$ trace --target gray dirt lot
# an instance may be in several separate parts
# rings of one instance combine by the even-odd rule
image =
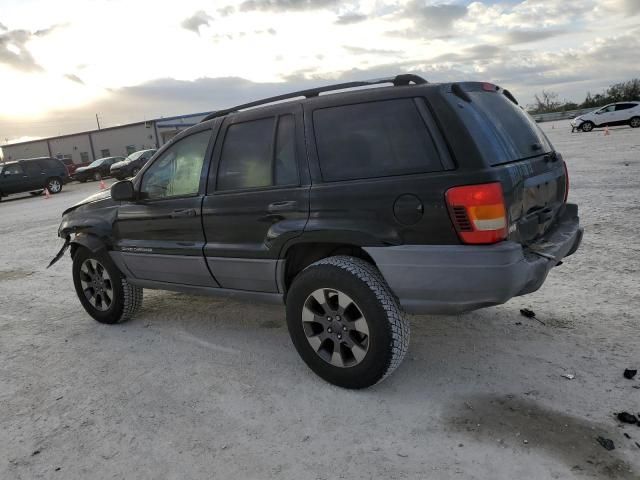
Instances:
[[[614,128],[610,133],[570,134],[566,121],[543,126],[569,163],[572,189],[569,198],[579,204],[586,233],[582,249],[552,273],[541,291],[499,306],[456,317],[425,316],[412,318],[411,348],[404,364],[386,381],[366,391],[346,391],[324,383],[307,369],[289,342],[283,308],[147,290],[144,307],[136,319],[117,326],[102,326],[88,317],[74,295],[68,256],[52,269],[43,269],[62,243],[56,236],[61,210],[98,189],[97,183],[73,184],[49,200],[25,196],[0,202],[0,478],[128,479],[273,478],[322,479],[345,478],[526,479],[571,478],[640,478],[640,427],[619,425],[612,413],[624,410],[640,412],[640,380],[623,379],[623,368],[640,365],[640,244],[637,233],[640,222],[640,129]],[[607,452],[594,439],[600,435],[614,440],[616,449]],[[521,307],[531,307],[545,324],[518,315]],[[563,373],[575,373],[575,380],[563,378]]]

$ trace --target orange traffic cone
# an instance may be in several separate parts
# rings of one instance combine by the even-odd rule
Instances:
[[[106,190],[107,188],[106,184],[105,184],[104,180],[101,180],[100,183],[100,190]]]
[[[606,136],[610,135],[609,129],[607,124],[606,126],[605,124],[604,136]]]
[[[45,187],[44,191],[45,195],[44,199],[50,199],[51,197],[50,193],[47,187],[46,189]]]

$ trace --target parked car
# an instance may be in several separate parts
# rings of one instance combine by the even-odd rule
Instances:
[[[634,128],[640,127],[640,101],[629,101],[625,102],[612,103],[592,112],[578,116],[571,121],[572,131],[579,130],[585,132],[589,132],[598,127],[624,125],[628,125]]]
[[[106,157],[96,160],[86,167],[77,168],[74,174],[74,179],[84,183],[85,182],[90,179],[98,181],[109,176],[110,176],[110,168],[112,164],[124,160],[124,157]]]
[[[59,193],[62,189],[63,184],[67,182],[69,178],[66,166],[59,160],[47,157],[42,158],[24,159],[0,164],[0,199],[11,194],[29,192],[33,195],[40,195],[46,187],[50,193],[55,194]]]
[[[87,166],[91,163],[90,162],[74,163],[72,159],[68,158],[59,158],[59,160],[63,162],[63,163],[66,167],[70,177],[71,178],[73,179],[73,175],[74,175],[76,170],[79,168]]]
[[[115,183],[109,192],[100,193],[64,211],[58,234],[66,242],[52,264],[71,246],[73,282],[81,304],[96,321],[113,324],[132,317],[141,306],[144,288],[227,296],[286,305],[286,318],[292,342],[307,365],[325,380],[345,388],[364,388],[383,380],[401,363],[409,344],[409,324],[405,313],[458,313],[502,303],[540,288],[550,270],[578,249],[582,236],[577,206],[567,202],[569,184],[566,165],[542,131],[508,91],[491,84],[475,82],[432,84],[413,74],[386,79],[336,85],[274,97],[213,113],[165,144],[134,179]],[[335,90],[347,90],[340,93],[318,95]]]
[[[119,180],[135,176],[153,155],[158,150],[154,149],[148,149],[135,152],[131,154],[125,159],[122,161],[112,164],[110,168],[110,175]]]

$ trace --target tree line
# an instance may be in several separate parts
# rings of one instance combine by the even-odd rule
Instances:
[[[640,78],[614,84],[601,93],[592,94],[591,92],[587,92],[584,102],[578,103],[559,100],[559,96],[556,92],[543,90],[540,94],[534,94],[535,103],[527,106],[527,110],[533,114],[549,113],[600,107],[613,102],[629,101],[640,100]]]

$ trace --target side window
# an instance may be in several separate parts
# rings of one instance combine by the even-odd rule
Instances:
[[[44,166],[38,161],[29,161],[22,164],[25,171],[26,175],[33,177],[40,176]]]
[[[636,105],[632,104],[628,104],[618,104],[615,106],[615,110],[617,111],[626,110],[634,107]]]
[[[295,131],[293,114],[279,116],[277,131],[275,127],[276,117],[245,122],[231,125],[227,130],[222,147],[218,172],[216,189],[220,191],[298,184],[298,176],[295,153]]]
[[[145,173],[141,185],[141,191],[143,198],[152,199],[160,199],[169,197],[194,195],[198,194],[202,169],[207,148],[211,135],[211,130],[206,130],[183,138],[167,149],[151,166]]]
[[[3,174],[8,175],[23,175],[23,170],[19,164],[12,164],[5,166],[5,167],[2,171]]]
[[[60,162],[56,160],[52,159],[43,160],[44,165],[45,163],[46,168],[50,170],[55,169],[60,169]],[[69,163],[73,163],[70,160]]]
[[[334,181],[389,176],[425,172],[439,171],[443,169],[436,147],[413,99],[398,99],[326,108],[317,110],[313,113],[314,126],[321,171],[324,181]]]

